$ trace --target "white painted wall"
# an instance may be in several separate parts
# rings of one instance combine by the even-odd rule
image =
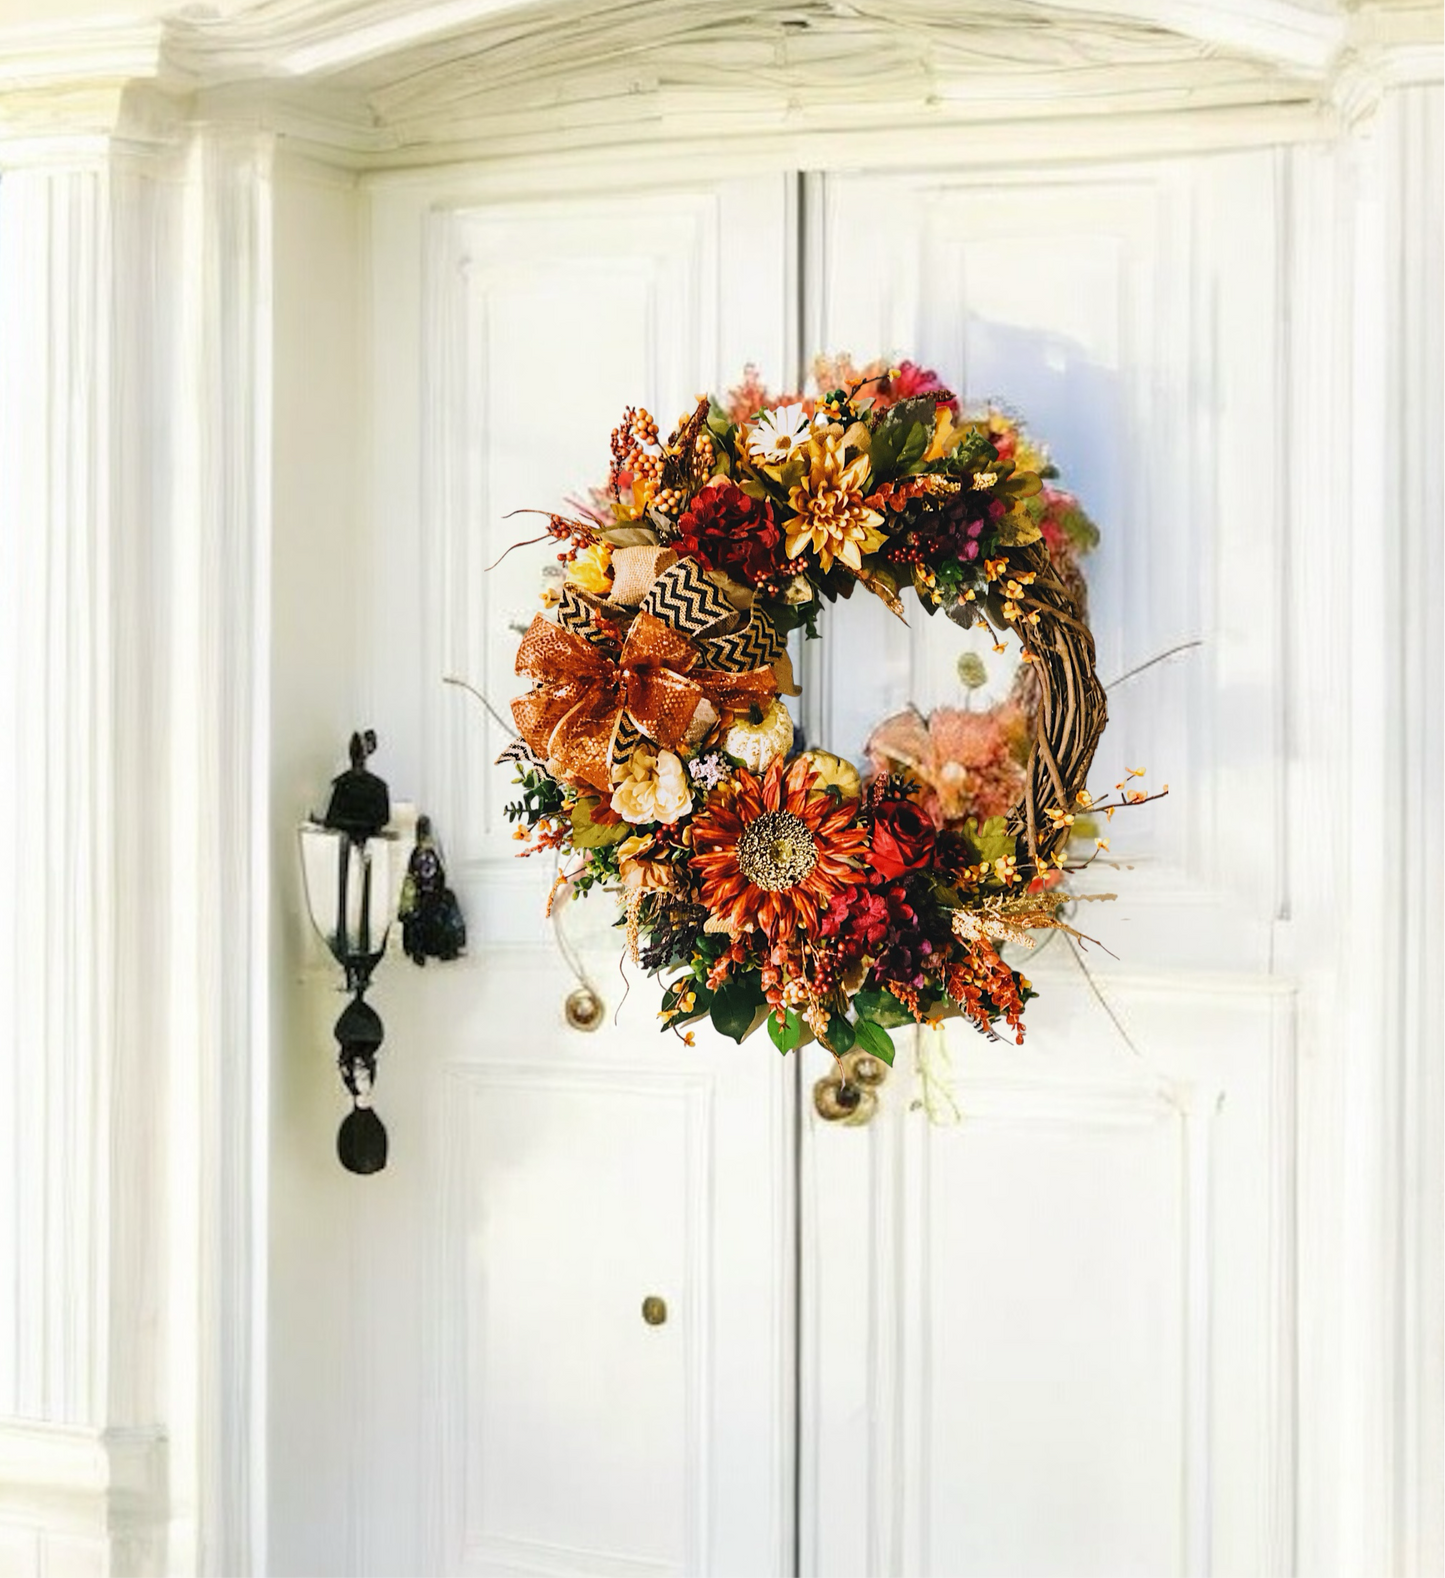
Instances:
[[[348,1476],[360,1377],[350,1321],[349,1271],[365,1222],[365,1204],[335,1161],[334,1129],[349,1106],[334,1063],[338,976],[306,917],[296,853],[296,826],[322,804],[352,729],[370,722],[358,713],[363,648],[356,612],[364,581],[364,348],[359,339],[365,259],[359,190],[354,176],[303,159],[284,158],[274,171],[275,441],[273,473],[270,742],[273,1008],[270,1075],[265,1284],[266,1331],[286,1335],[270,1344],[265,1381],[267,1572],[320,1574],[349,1571],[346,1543],[338,1538],[351,1506]]]

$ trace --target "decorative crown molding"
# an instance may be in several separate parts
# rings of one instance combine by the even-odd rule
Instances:
[[[79,81],[123,83],[130,80],[152,78],[160,72],[165,25],[159,20],[101,18],[93,21],[72,21],[56,25],[34,25],[0,28],[0,94],[16,89],[73,84]]]
[[[1292,0],[1110,0],[1102,7],[1091,0],[1049,0],[1053,9],[1126,20],[1169,32],[1294,71],[1315,75],[1326,72],[1343,43],[1347,18],[1330,4],[1313,5]]]
[[[147,80],[172,95],[195,94],[188,111],[202,118],[236,115],[334,163],[380,168],[690,139],[704,125],[734,127],[733,141],[800,132],[831,137],[859,129],[930,131],[1083,117],[1293,110],[1316,116],[1313,135],[1366,116],[1387,86],[1441,78],[1440,10],[1422,0],[1381,0],[1347,11],[1338,0],[895,0],[731,0],[703,10],[691,0],[268,0],[234,9],[188,8],[167,19],[0,30],[0,139],[43,158],[50,139],[117,131],[127,114],[123,85]]]
[[[0,1420],[0,1481],[10,1502],[37,1494],[103,1498],[114,1506],[118,1500],[144,1510],[162,1504],[166,1477],[166,1439],[157,1429],[103,1429],[24,1420]]]

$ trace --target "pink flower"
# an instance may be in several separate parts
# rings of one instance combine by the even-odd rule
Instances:
[[[879,725],[867,743],[867,753],[877,773],[901,770],[921,782],[926,791],[920,803],[939,827],[958,824],[973,815],[981,821],[1010,812],[1022,795],[1024,774],[1016,753],[1027,731],[1027,721],[1019,707],[1006,703],[987,711],[937,708],[927,721],[914,709],[898,714]]]

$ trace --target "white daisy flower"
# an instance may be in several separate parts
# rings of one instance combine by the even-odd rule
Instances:
[[[751,452],[756,459],[773,463],[784,463],[809,436],[810,422],[801,403],[793,403],[760,413],[747,436]]]

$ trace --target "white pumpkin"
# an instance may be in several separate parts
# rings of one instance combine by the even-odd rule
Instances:
[[[741,761],[753,774],[762,774],[776,761],[786,756],[793,742],[794,728],[790,714],[781,699],[775,699],[757,724],[744,720],[731,725],[724,738],[723,749],[728,755]]]

